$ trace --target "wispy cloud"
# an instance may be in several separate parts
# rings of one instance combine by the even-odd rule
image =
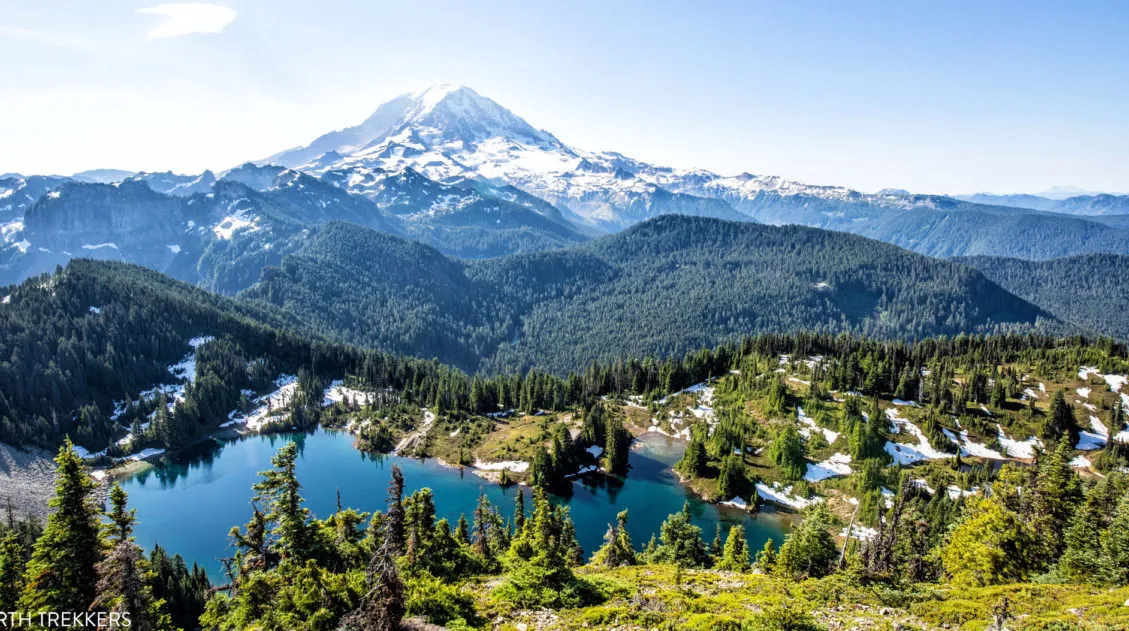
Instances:
[[[162,16],[164,20],[149,31],[147,37],[153,39],[175,37],[196,33],[219,33],[235,19],[237,13],[232,9],[222,5],[203,3],[189,2],[185,3],[165,3],[150,7],[138,9],[140,13]]]

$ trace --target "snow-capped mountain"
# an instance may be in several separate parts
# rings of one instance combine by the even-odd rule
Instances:
[[[112,184],[67,181],[37,200],[18,221],[5,224],[5,244],[0,244],[0,285],[53,269],[73,257],[111,259],[136,263],[221,291],[237,291],[255,282],[264,265],[277,265],[284,254],[295,249],[304,231],[311,226],[333,221],[344,221],[395,234],[404,234],[370,202],[304,173],[282,168],[247,165],[208,186],[205,192],[186,194],[153,190],[151,181],[136,177]]]
[[[393,173],[359,167],[323,173],[322,177],[276,165],[246,164],[215,177],[210,171],[195,176],[144,172],[110,184],[81,182],[70,179],[8,177],[0,181],[0,201],[7,200],[0,218],[0,285],[51,270],[75,257],[111,259],[141,264],[212,289],[233,293],[256,282],[263,266],[279,264],[284,254],[295,251],[309,228],[331,222],[345,222],[426,242],[447,254],[467,258],[480,258],[560,247],[586,239],[553,206],[511,187],[478,181],[436,182],[408,169]]]
[[[207,170],[198,175],[181,175],[170,172],[152,173],[139,173],[126,179],[146,182],[151,189],[158,192],[183,197],[199,193],[205,193],[216,183],[216,177],[211,171]]]
[[[186,175],[95,170],[71,177],[0,175],[0,284],[50,270],[74,256],[110,257],[146,265],[215,289],[234,292],[255,282],[263,265],[277,265],[311,226],[340,220],[423,241],[450,256],[481,258],[562,247],[664,214],[680,214],[777,224],[796,224],[855,233],[935,256],[990,255],[1040,259],[1094,252],[1129,254],[1129,220],[1125,198],[1107,195],[1072,197],[1042,209],[1016,208],[1015,200],[966,199],[889,189],[872,194],[837,186],[816,186],[767,175],[722,175],[699,169],[677,169],[654,165],[613,152],[592,152],[572,147],[467,87],[440,85],[384,103],[362,124],[320,136],[310,144],[223,172]]]
[[[606,156],[570,148],[547,131],[539,130],[505,108],[469,88],[444,84],[413,94],[401,96],[379,107],[374,114],[360,125],[321,136],[306,147],[292,149],[261,161],[318,173],[346,169],[375,169],[395,173],[409,168],[441,184],[477,180],[511,185],[566,211],[572,219],[606,230],[616,230],[660,214],[675,213],[749,220],[723,202],[666,190],[632,173],[615,168]]]
[[[673,213],[777,224],[797,224],[858,233],[935,256],[993,254],[1037,259],[1096,251],[1122,252],[1129,241],[1129,233],[1102,219],[1075,216],[1078,205],[1097,213],[1117,206],[1108,200],[1085,200],[1084,204],[1061,203],[1049,212],[992,203],[981,203],[940,195],[924,195],[891,188],[872,194],[837,186],[815,186],[771,175],[721,175],[702,170],[683,170],[653,165],[613,152],[592,152],[569,146],[547,131],[537,129],[497,103],[465,87],[442,85],[386,102],[363,124],[323,136],[308,145],[264,159],[316,174],[347,172],[358,178],[371,177],[365,173],[401,174],[410,171],[439,185],[472,182],[511,186],[557,207],[569,219],[601,232],[619,230],[654,216]],[[1064,238],[1054,240],[1041,238],[1049,229]],[[1016,234],[1034,235],[1038,238],[1015,239]]]

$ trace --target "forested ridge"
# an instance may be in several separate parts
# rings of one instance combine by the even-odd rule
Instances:
[[[1060,329],[1037,307],[1010,294],[966,266],[939,261],[856,236],[794,226],[779,227],[665,215],[617,234],[567,249],[474,262],[454,261],[427,247],[343,224],[326,225],[278,268],[266,270],[262,281],[242,296],[275,305],[311,329],[342,341],[440,359],[471,371],[504,372],[539,367],[562,375],[595,360],[607,361],[623,355],[675,355],[754,333],[810,330],[853,333],[895,339],[911,339],[932,335],[1031,328]]]
[[[1092,332],[1100,332],[1123,339],[1129,338],[1129,274],[1129,256],[1112,254],[1091,254],[1043,261],[1033,261],[996,257],[970,257],[957,260],[979,270],[986,276],[1016,295],[1039,305],[1060,319]]]
[[[134,265],[77,259],[55,274],[31,279],[9,289],[0,313],[0,441],[17,444],[57,445],[65,434],[84,446],[101,447],[130,424],[131,418],[151,413],[178,425],[162,438],[163,447],[179,446],[201,431],[211,429],[240,403],[241,391],[262,389],[281,373],[298,371],[365,374],[371,383],[402,387],[422,384],[448,370],[435,363],[365,351],[317,340],[316,336],[295,333],[286,318],[270,310],[210,293]],[[218,338],[217,342],[204,345],[195,356],[194,374],[178,378],[169,368],[193,349],[188,345],[192,338]],[[183,383],[185,377],[190,382],[177,406],[162,394],[141,396],[155,386]]]

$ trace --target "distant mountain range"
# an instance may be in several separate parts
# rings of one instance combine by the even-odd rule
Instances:
[[[326,134],[307,144],[225,172],[184,175],[99,169],[68,177],[8,175],[0,179],[0,284],[16,282],[79,256],[135,262],[210,289],[231,293],[253,286],[264,266],[277,266],[285,255],[300,250],[313,229],[327,222],[346,222],[431,245],[444,254],[466,259],[480,259],[566,248],[662,215],[674,214],[778,225],[794,224],[858,234],[936,257],[990,255],[1036,260],[1095,253],[1129,254],[1129,197],[1089,195],[1061,199],[979,195],[964,198],[886,190],[872,195],[841,187],[809,185],[772,176],[744,174],[730,176],[651,165],[614,152],[590,152],[572,147],[467,87],[440,85],[384,103],[360,125]]]
[[[975,203],[1080,215],[1129,215],[1129,195],[1119,195],[1102,193],[1077,195],[1066,197],[1051,197],[1027,194],[998,195],[985,193],[955,196],[959,199]]]

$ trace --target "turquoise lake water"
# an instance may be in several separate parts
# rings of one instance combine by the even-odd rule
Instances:
[[[251,487],[259,472],[270,468],[270,457],[288,441],[299,445],[297,472],[308,507],[320,518],[334,512],[339,490],[342,505],[364,511],[383,510],[391,465],[398,464],[404,472],[406,494],[427,486],[434,492],[438,515],[454,523],[462,513],[470,519],[481,490],[507,519],[513,515],[514,498],[521,487],[503,488],[477,476],[471,470],[448,467],[434,460],[370,455],[354,449],[351,435],[323,429],[312,432],[245,437],[232,440],[209,439],[121,482],[140,520],[135,533],[139,544],[147,548],[156,543],[206,568],[213,581],[220,581],[220,559],[231,554],[227,533],[232,526],[245,524],[250,516]],[[779,544],[788,525],[779,515],[765,514],[753,519],[741,511],[704,502],[679,483],[669,467],[680,458],[685,445],[662,436],[649,435],[637,440],[630,455],[630,473],[622,483],[597,474],[574,480],[568,496],[553,496],[553,501],[569,506],[586,557],[599,547],[607,527],[621,510],[629,509],[629,529],[636,547],[641,549],[667,516],[689,502],[694,520],[709,543],[719,522],[726,533],[730,525],[744,523],[751,549],[758,550],[770,536]],[[531,506],[528,489],[524,489],[527,509]]]

